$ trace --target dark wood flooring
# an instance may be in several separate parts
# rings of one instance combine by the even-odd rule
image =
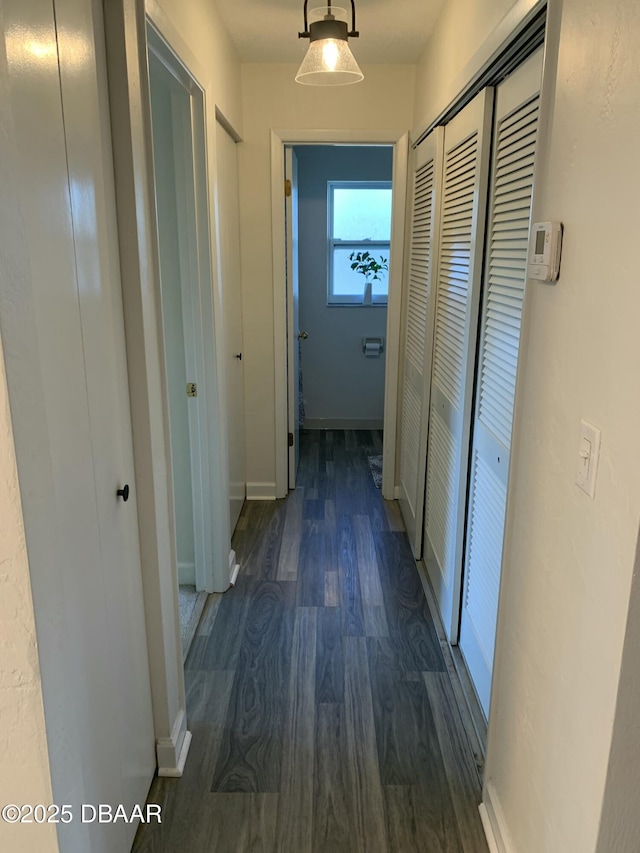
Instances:
[[[163,824],[141,827],[133,849],[139,853],[264,851],[270,853],[440,853],[483,853],[487,850],[477,807],[480,800],[479,782],[434,627],[396,503],[383,500],[371,477],[366,456],[381,452],[381,433],[369,431],[302,432],[298,488],[281,502],[246,502],[233,540],[242,569],[234,590],[210,598],[186,663],[188,722],[194,738],[182,779],[155,779],[148,801],[163,805]]]

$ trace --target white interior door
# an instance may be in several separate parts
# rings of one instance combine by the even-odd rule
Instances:
[[[6,0],[2,8],[8,67],[2,69],[2,101],[12,117],[7,131],[16,144],[10,153],[12,182],[3,184],[3,203],[20,208],[19,240],[8,249],[29,255],[28,274],[21,280],[6,275],[0,286],[2,324],[42,672],[46,726],[55,802],[72,804],[76,820],[57,827],[60,849],[123,852],[131,847],[136,825],[80,822],[80,803],[122,803],[128,809],[144,801],[156,766],[143,602],[127,372],[115,211],[101,2],[77,3],[70,0]],[[127,484],[131,492],[126,502],[115,493]]]
[[[299,300],[298,231],[298,165],[295,151],[290,147],[285,147],[285,178],[287,182],[285,190],[287,308],[288,399],[289,463],[289,489],[295,489],[299,462],[300,402],[300,351]]]
[[[416,559],[420,559],[422,546],[429,402],[433,344],[433,321],[435,302],[432,296],[439,231],[439,208],[441,193],[444,128],[438,128],[414,151],[412,212],[407,293],[404,326],[400,486],[400,504],[408,536]]]
[[[236,142],[224,127],[217,123],[218,209],[217,207],[224,335],[224,347],[226,362],[226,385],[230,504],[230,528],[234,530],[246,496],[245,449],[245,412],[244,403],[242,309],[240,266],[240,246],[238,184],[238,166]]]
[[[480,344],[473,431],[463,595],[459,644],[484,711],[488,717],[501,570],[515,389],[519,352],[521,317],[526,274],[542,57],[541,48],[497,88],[492,170]]]
[[[493,89],[485,89],[445,127],[443,189],[434,330],[434,343],[431,388],[425,519],[425,560],[449,640],[456,643],[458,632],[470,430],[482,266],[493,100]]]
[[[101,722],[112,713],[117,732],[117,745],[104,743],[104,751],[118,754],[123,803],[138,804],[147,795],[155,765],[155,756],[148,656],[146,638],[133,451],[118,245],[102,3],[80,4],[71,0],[55,0],[60,58],[61,84],[80,310],[102,560],[104,603],[108,644],[110,695],[101,714]],[[77,74],[77,48],[72,33],[92,31],[94,52],[85,75]],[[128,502],[114,496],[114,488],[131,488]],[[94,675],[94,689],[104,691],[104,684]],[[86,186],[94,187],[92,196],[83,191]],[[132,840],[135,826],[124,833]],[[96,145],[86,145],[93,134]]]

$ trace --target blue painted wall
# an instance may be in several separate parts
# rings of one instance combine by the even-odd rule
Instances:
[[[295,150],[298,160],[299,223],[299,276],[300,286],[299,305],[300,329],[308,332],[310,338],[302,343],[303,378],[307,425],[319,427],[318,420],[376,421],[383,425],[385,355],[375,358],[365,358],[361,345],[363,336],[386,336],[386,306],[327,306],[327,182],[334,180],[390,181],[392,177],[392,147],[296,146]]]

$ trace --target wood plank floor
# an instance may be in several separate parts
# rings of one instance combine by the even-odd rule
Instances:
[[[478,811],[481,787],[417,571],[395,502],[384,502],[371,477],[366,456],[382,452],[379,431],[303,431],[298,486],[285,501],[246,503],[233,540],[242,570],[235,588],[222,596],[210,597],[186,663],[188,722],[194,738],[182,779],[155,779],[148,800],[163,805],[163,824],[140,827],[133,849],[139,853],[243,853],[248,850],[275,853],[440,853],[483,853],[487,851]]]

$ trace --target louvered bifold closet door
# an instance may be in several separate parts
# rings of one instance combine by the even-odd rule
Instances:
[[[425,518],[425,560],[447,634],[452,643],[457,641],[459,616],[468,457],[486,209],[493,97],[493,89],[485,89],[444,128],[443,182],[434,328],[434,343],[431,387]]]
[[[516,377],[519,354],[520,327],[526,271],[542,59],[542,52],[538,51],[499,86],[496,92],[496,111],[490,191],[490,200],[475,410],[474,415],[460,640],[460,647],[484,711],[488,717],[501,570]]]
[[[420,558],[422,545],[429,396],[433,342],[433,320],[435,301],[432,297],[435,274],[434,252],[438,242],[439,216],[438,204],[440,199],[442,176],[443,129],[438,127],[414,152],[412,211],[404,322],[400,488],[400,505],[410,543],[416,559]]]

